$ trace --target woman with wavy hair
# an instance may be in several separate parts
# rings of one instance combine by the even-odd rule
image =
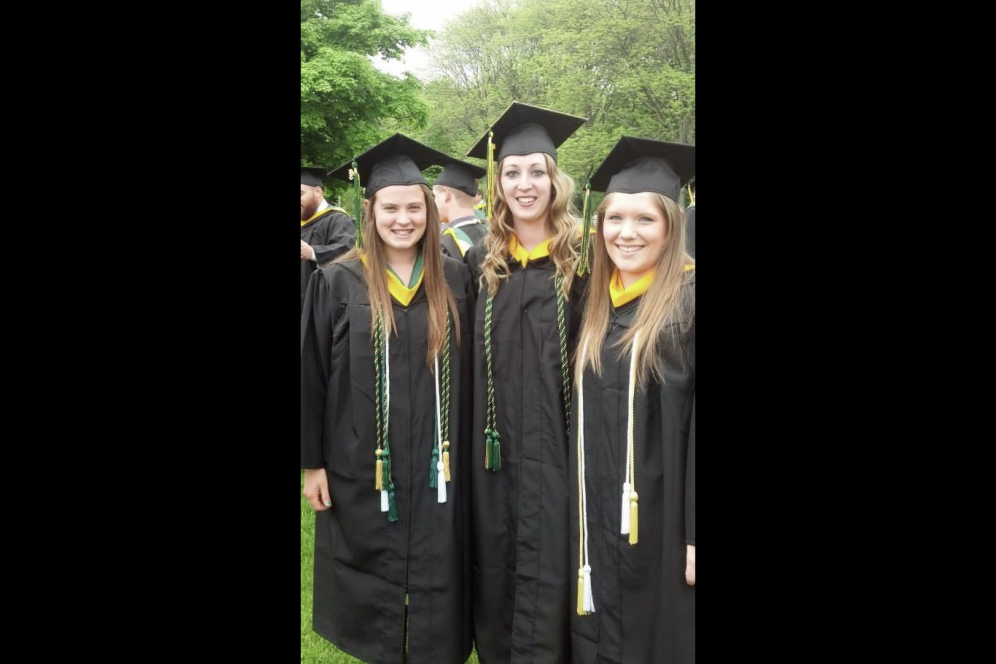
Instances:
[[[483,664],[518,662],[558,664],[569,658],[568,614],[569,582],[568,530],[567,424],[570,407],[570,355],[573,346],[575,311],[581,296],[581,280],[575,278],[579,235],[578,222],[569,212],[574,182],[557,167],[557,148],[586,120],[514,102],[468,155],[489,160],[489,234],[464,255],[479,289],[475,322],[473,435],[472,440],[472,591],[477,652]],[[491,169],[497,149],[497,172]]]
[[[361,183],[367,185],[356,249],[314,274],[307,290],[302,328],[301,453],[305,495],[316,512],[313,629],[347,653],[371,663],[431,662],[463,664],[470,654],[472,637],[469,604],[467,520],[469,509],[469,373],[473,292],[466,265],[441,255],[438,214],[421,169],[448,157],[398,133],[330,174],[353,182],[359,209]]]
[[[598,210],[592,271],[575,360],[575,404],[570,448],[572,567],[576,572],[571,618],[572,660],[575,664],[692,664],[695,659],[695,305],[694,260],[686,253],[684,212],[677,202],[681,185],[694,175],[694,146],[624,136],[592,176],[591,189],[608,192]]]

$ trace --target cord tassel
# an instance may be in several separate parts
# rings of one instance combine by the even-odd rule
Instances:
[[[629,544],[634,545],[638,543],[638,493],[634,491],[630,493],[630,521]]]
[[[584,585],[584,596],[583,609],[585,614],[594,613],[595,611],[593,596],[592,582],[590,574],[591,570],[590,566],[586,565],[582,569]]]
[[[447,500],[447,494],[445,477],[444,472],[444,465],[442,461],[438,461],[437,464],[437,503],[445,503]]]
[[[501,469],[501,453],[498,430],[492,429],[490,435],[490,443],[491,451],[490,455],[491,465],[491,470],[496,472]]]
[[[486,443],[485,452],[485,468],[495,472],[499,471],[501,466],[500,449],[498,438],[496,408],[494,393],[494,383],[492,367],[493,360],[491,342],[494,294],[489,293],[485,307],[484,339],[487,373],[487,406],[485,428]]]
[[[449,441],[444,441],[443,446],[443,455],[444,471],[445,479],[447,482],[451,481],[450,458],[449,449],[450,445]]]
[[[438,460],[438,449],[434,446],[431,453],[430,476],[430,480],[429,484],[431,489],[437,489],[437,478],[438,473],[436,471]]]
[[[489,131],[487,151],[487,204],[486,217],[490,220],[494,218],[494,198],[496,175],[495,171],[496,169],[494,162],[494,154],[495,146],[493,141],[494,131]]]
[[[576,610],[579,616],[584,616],[595,611],[594,605],[588,542],[587,504],[585,476],[585,446],[584,442],[585,424],[583,373],[579,373],[578,380],[577,400],[578,404],[577,417],[577,448],[578,492],[579,496],[578,507],[579,541],[578,558],[580,567],[579,572],[577,606]],[[587,350],[587,341],[582,346],[580,352],[579,367],[584,367]]]
[[[588,615],[584,608],[585,586],[585,577],[583,569],[579,567],[578,574],[577,597],[577,604],[576,611],[579,616]]]
[[[377,449],[375,453],[376,457],[375,470],[375,490],[383,490],[383,463],[381,457],[383,453],[381,449]]]
[[[623,486],[621,508],[621,525],[620,534],[627,535],[630,533],[631,524],[630,521],[630,498],[631,486],[627,481]]]
[[[591,260],[590,256],[591,238],[591,211],[589,206],[590,200],[590,181],[586,181],[585,192],[583,200],[582,213],[583,218],[580,254],[577,265],[577,275],[582,276],[587,272],[591,272]]]
[[[620,532],[629,535],[628,541],[630,545],[638,544],[638,495],[636,491],[636,475],[634,449],[634,409],[636,382],[637,382],[636,363],[639,347],[639,332],[635,332],[633,338],[631,349],[629,386],[628,393],[627,450],[626,476],[623,487],[623,496],[624,500],[623,513],[624,519],[626,514],[625,502],[628,491],[629,505],[629,517],[628,530],[625,523]]]
[[[388,522],[396,522],[399,520],[396,503],[395,489],[394,488],[393,482],[391,482],[388,489]]]
[[[351,164],[351,168],[349,172],[349,178],[353,183],[354,204],[355,212],[355,233],[356,231],[355,245],[357,249],[363,249],[362,234],[362,215],[363,211],[362,204],[362,189],[356,160],[354,159]]]

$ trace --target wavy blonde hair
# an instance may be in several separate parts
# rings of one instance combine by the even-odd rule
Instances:
[[[636,352],[638,385],[642,387],[651,373],[659,381],[663,380],[662,369],[663,350],[667,342],[676,344],[681,333],[686,329],[694,310],[694,294],[691,288],[686,288],[685,268],[689,265],[694,267],[695,261],[685,252],[685,211],[670,198],[656,193],[653,200],[664,217],[666,244],[656,264],[656,273],[640,304],[634,324],[615,345],[621,358],[630,353],[635,333],[640,332],[640,342]],[[587,297],[576,354],[587,344],[587,351],[584,363],[575,361],[576,375],[575,380],[579,381],[586,367],[590,365],[597,376],[602,374],[601,357],[604,339],[608,330],[612,305],[609,286],[615,267],[608,254],[602,230],[606,211],[615,194],[608,194],[597,210],[597,231],[594,238],[594,263],[587,291]]]
[[[428,340],[426,362],[431,366],[435,357],[442,354],[445,340],[446,312],[448,307],[452,320],[453,334],[458,346],[460,342],[460,327],[458,311],[444,274],[440,244],[440,225],[438,212],[430,189],[425,185],[420,185],[426,206],[426,228],[419,245],[423,258],[423,273],[422,286],[425,290],[428,308],[427,325],[427,336]],[[361,230],[366,261],[364,265],[364,278],[371,309],[371,339],[378,319],[382,317],[385,329],[389,333],[396,332],[390,293],[387,284],[387,264],[384,242],[377,231],[374,212],[376,197],[376,192],[362,213]],[[354,247],[337,261],[359,260],[360,252]]]
[[[550,155],[543,153],[551,183],[552,194],[546,223],[554,235],[550,247],[550,254],[556,265],[557,273],[563,277],[563,291],[566,299],[569,295],[575,264],[579,255],[574,245],[581,235],[577,211],[571,203],[575,185],[572,179],[559,169]],[[485,239],[486,255],[481,265],[483,272],[480,287],[486,284],[489,294],[497,293],[501,280],[509,277],[507,246],[514,232],[512,215],[500,184],[501,162],[498,166],[499,177],[494,178],[494,190],[495,209],[489,221],[489,232]]]

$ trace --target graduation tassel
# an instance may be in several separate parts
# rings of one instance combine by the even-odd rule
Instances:
[[[493,130],[489,132],[487,151],[487,205],[486,216],[489,220],[493,219],[494,211],[495,174],[494,155]]]
[[[638,543],[638,493],[634,491],[630,493],[630,505],[629,514],[630,518],[629,543],[630,545],[634,545]]]
[[[487,406],[485,435],[486,439],[485,454],[485,468],[495,472],[499,471],[501,465],[499,439],[496,421],[496,408],[494,394],[494,384],[492,368],[492,350],[491,343],[494,295],[489,292],[486,302],[484,329],[484,342],[486,358],[487,378]]]
[[[391,479],[391,464],[389,451],[386,447],[382,453],[381,465],[382,469],[381,500],[381,512],[387,512],[389,508],[389,487],[393,488],[393,482]]]
[[[590,180],[586,182],[583,203],[582,214],[583,218],[581,243],[580,250],[580,256],[578,262],[577,274],[582,276],[591,270],[590,258],[591,234],[590,185]]]
[[[693,192],[691,184],[687,184],[688,195],[689,194],[690,205],[694,205],[694,192]]]
[[[595,610],[593,599],[593,593],[591,575],[590,577],[591,570],[590,566],[586,565],[583,567],[584,597],[583,605],[584,615],[595,612]]]
[[[434,369],[436,409],[433,431],[433,447],[431,457],[430,478],[430,488],[437,488],[437,503],[445,503],[447,498],[446,491],[446,481],[444,473],[444,465],[442,459],[442,419],[440,409],[440,368],[439,359],[437,355],[434,360]]]
[[[381,459],[383,452],[382,408],[381,401],[382,392],[381,385],[381,339],[382,329],[378,321],[374,326],[373,338],[374,354],[374,370],[376,383],[375,396],[376,446],[375,455],[376,459],[375,466],[375,490],[383,490],[383,463]]]
[[[392,467],[390,458],[389,437],[390,391],[390,355],[389,348],[390,330],[383,330],[383,313],[378,320],[378,326],[381,328],[384,342],[383,359],[383,373],[381,385],[383,392],[382,402],[384,413],[383,445],[384,449],[382,457],[384,464],[384,486],[387,491],[388,522],[393,523],[398,521],[398,515],[396,503],[395,487],[393,482]]]
[[[451,314],[447,310],[447,316],[443,354],[443,360],[442,379],[443,383],[441,423],[441,437],[450,435],[449,424],[451,387],[450,377],[450,346],[451,324]],[[442,451],[443,473],[445,482],[451,481],[450,458],[449,452],[450,444],[449,440],[444,440],[441,447]]]
[[[587,340],[582,345],[578,362],[577,419],[577,460],[578,482],[578,520],[579,526],[578,551],[579,569],[577,605],[576,610],[580,617],[595,612],[588,544],[587,504],[585,474],[585,445],[584,440],[585,426],[583,372],[587,350]]]
[[[621,525],[620,534],[627,535],[630,533],[630,497],[631,485],[626,481],[623,486],[621,508]]]
[[[431,455],[430,476],[430,483],[429,481],[430,488],[435,489],[437,488],[437,473],[436,471],[438,459],[438,448],[433,446]]]
[[[358,165],[355,159],[351,163],[351,168],[349,171],[349,178],[353,183],[355,214],[355,226],[356,236],[355,245],[358,250],[363,248],[361,227],[362,225],[362,195],[360,179],[358,171]]]
[[[443,461],[437,462],[437,467],[435,475],[437,475],[437,503],[445,503],[447,500],[447,495],[446,484],[443,467]]]
[[[395,490],[393,481],[389,483],[388,494],[388,522],[394,523],[399,520],[396,504]]]
[[[555,285],[557,301],[557,317],[559,348],[562,379],[563,398],[565,417],[565,434],[569,439],[571,403],[571,386],[567,348],[567,335],[565,317],[565,299],[563,291],[564,276],[558,273],[555,279]]]
[[[375,453],[376,457],[375,480],[375,490],[383,490],[383,464],[381,457],[383,453],[382,449],[378,448]]]
[[[501,451],[499,439],[499,432],[495,429],[493,432],[493,451],[492,462],[493,470],[498,471],[501,469]]]
[[[623,485],[623,522],[620,534],[629,534],[628,541],[630,545],[638,544],[638,495],[636,491],[634,445],[634,408],[636,381],[636,362],[639,346],[639,332],[635,332],[632,340],[628,398],[627,448],[626,453],[626,479]],[[628,524],[624,518],[627,514],[626,505],[627,497],[629,502],[628,517]]]
[[[585,576],[583,568],[579,568],[578,573],[577,598],[577,605],[576,609],[577,615],[581,616],[588,615],[588,613],[584,608],[584,601],[586,588],[585,587]]]
[[[491,428],[489,441],[490,449],[490,456],[489,456],[491,465],[490,470],[497,472],[501,469],[501,454],[499,438],[499,434],[497,430]]]

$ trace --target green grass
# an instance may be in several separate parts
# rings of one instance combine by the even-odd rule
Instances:
[[[315,521],[314,512],[310,505],[302,495],[301,501],[301,664],[363,664],[362,660],[357,659],[339,650],[332,644],[312,630],[313,577],[314,559],[314,531]],[[476,652],[472,652],[467,664],[479,664]],[[303,489],[303,472],[302,474],[302,491]]]

